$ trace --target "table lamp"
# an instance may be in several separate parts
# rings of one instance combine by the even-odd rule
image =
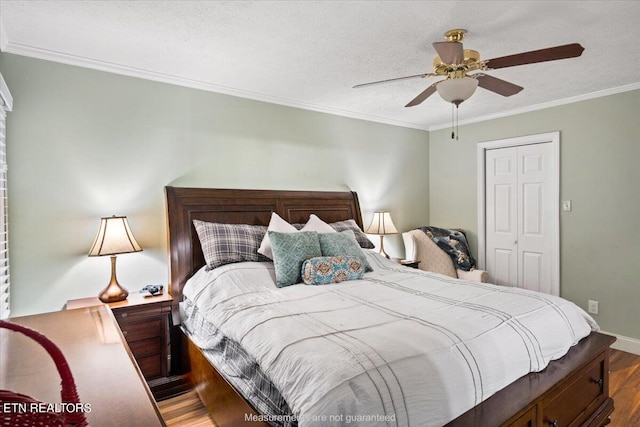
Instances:
[[[111,256],[111,281],[100,294],[99,298],[102,302],[107,303],[125,300],[129,292],[118,283],[116,275],[116,255],[121,254],[143,251],[133,236],[128,224],[126,216],[115,216],[101,218],[99,229],[92,246],[89,252],[88,256]]]
[[[389,212],[383,211],[374,212],[372,220],[368,227],[366,228],[365,233],[369,234],[378,235],[380,236],[380,254],[386,257],[386,258],[390,258],[388,254],[384,251],[383,240],[384,235],[397,234],[398,232],[392,220]]]

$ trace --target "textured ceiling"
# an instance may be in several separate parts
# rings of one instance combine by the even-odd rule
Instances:
[[[600,91],[615,91],[640,87],[640,5],[638,1],[338,1],[16,1],[0,0],[0,47],[2,51],[95,68],[293,106],[410,127],[433,129],[449,123],[452,109],[436,94],[417,107],[405,108],[405,104],[436,80],[416,79],[356,89],[354,84],[428,72],[435,54],[431,42],[442,41],[444,32],[455,27],[468,30],[465,47],[478,50],[484,59],[576,42],[586,47],[580,58],[495,70],[487,73],[526,88],[509,99],[481,89],[460,107],[459,115],[461,123],[527,109]]]

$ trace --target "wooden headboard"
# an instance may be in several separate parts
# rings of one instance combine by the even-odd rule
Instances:
[[[335,222],[353,218],[359,226],[363,227],[361,213],[356,192],[281,191],[275,190],[256,190],[165,187],[168,228],[168,240],[170,263],[170,291],[176,304],[182,300],[182,290],[187,280],[205,264],[199,240],[193,224],[194,219],[211,222],[241,224],[268,225],[272,211],[291,223],[306,223],[312,212],[326,222]]]

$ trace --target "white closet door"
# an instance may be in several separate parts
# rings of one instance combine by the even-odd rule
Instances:
[[[490,278],[490,282],[505,286],[514,286],[553,294],[552,283],[552,220],[553,210],[551,184],[555,168],[552,144],[542,143],[498,149],[487,150],[485,163],[486,227],[486,265]]]
[[[551,193],[550,182],[552,178],[551,174],[554,169],[551,143],[543,143],[518,147],[518,199],[519,203],[518,248],[518,286],[529,289],[552,294],[551,256],[552,252],[551,223],[550,219],[553,213],[550,201]]]
[[[487,151],[486,156],[486,259],[486,268],[489,274],[489,282],[505,286],[513,286],[517,283],[518,269],[517,241],[518,237],[517,205],[518,193],[517,181],[518,177],[517,166],[517,147],[506,148]]]

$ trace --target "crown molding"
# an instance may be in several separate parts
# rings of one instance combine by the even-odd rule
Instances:
[[[8,42],[2,50],[8,53],[61,63],[65,64],[154,81],[208,91],[275,104],[323,113],[391,125],[427,131],[428,126],[415,123],[396,120],[308,103],[270,95],[259,93],[182,77],[119,64],[82,57],[16,43]]]
[[[8,39],[3,22],[2,18],[2,14],[0,13],[0,52],[4,52],[8,43]],[[1,3],[0,1],[0,11],[1,13]]]
[[[206,82],[129,66],[72,55],[50,50],[37,48],[22,44],[9,42],[2,26],[0,24],[0,51],[9,53],[81,67],[133,77],[223,94],[290,107],[384,124],[427,131],[435,131],[450,127],[450,122],[433,125],[428,125],[396,120],[308,103],[289,99]],[[487,121],[540,110],[553,107],[640,89],[640,83],[631,84],[548,102],[468,119],[459,122],[459,126]]]
[[[587,100],[616,94],[640,89],[640,82],[585,94],[562,99],[501,112],[468,119],[459,122],[459,125],[464,125],[482,122],[486,121],[545,109],[558,106],[579,102]],[[428,127],[428,131],[433,131],[452,127],[450,123],[442,123],[444,124],[433,125]]]

